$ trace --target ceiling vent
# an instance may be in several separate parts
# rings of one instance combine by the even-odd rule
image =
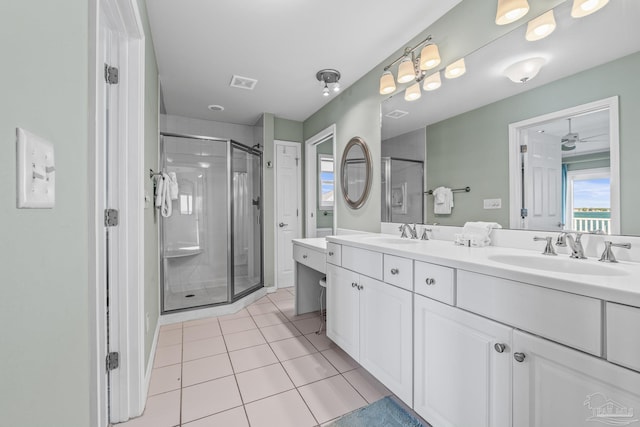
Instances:
[[[230,85],[232,87],[248,90],[253,90],[257,84],[257,80],[251,78],[234,75],[232,78]]]
[[[408,114],[408,112],[396,109],[386,114],[385,116],[394,119],[398,119]]]

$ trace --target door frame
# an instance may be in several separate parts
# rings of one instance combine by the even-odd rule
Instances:
[[[274,232],[274,288],[279,289],[278,264],[278,221],[277,217],[278,207],[277,203],[278,197],[277,177],[278,175],[277,150],[279,146],[297,147],[302,158],[302,145],[298,142],[279,140],[274,140],[274,154],[273,159],[274,179],[273,183],[274,193],[274,212],[273,210],[274,220],[273,226]],[[302,191],[301,166],[300,162],[297,168],[297,175],[298,189],[296,197],[297,197],[297,208],[299,213],[302,212]],[[298,213],[298,222],[296,232],[298,237],[302,237],[302,226],[301,215]]]
[[[611,192],[611,234],[620,234],[620,180],[619,123],[619,96],[611,97],[580,105],[509,124],[509,207],[510,222],[509,229],[526,229],[526,224],[522,224],[520,212],[522,193],[522,182],[521,177],[522,159],[519,148],[526,138],[525,134],[528,128],[550,122],[604,109],[608,109],[609,113],[610,132],[609,130],[611,176],[610,180]]]
[[[337,229],[337,218],[338,170],[336,159],[336,125],[332,124],[305,141],[304,147],[305,147],[305,204],[305,237],[316,237],[317,221],[315,214],[317,206],[317,149],[317,145],[331,138],[333,146],[334,170],[334,198],[333,221],[334,234]]]
[[[90,141],[88,153],[89,233],[88,249],[89,253],[88,279],[90,346],[90,424],[101,427],[140,415],[146,402],[144,312],[144,103],[145,77],[145,35],[139,9],[136,0],[91,0],[89,4],[89,128]],[[113,293],[118,297],[110,299],[110,310],[118,327],[110,330],[111,341],[115,341],[115,349],[120,352],[120,367],[112,372],[111,393],[111,407],[109,409],[105,359],[107,351],[106,290],[107,271],[105,246],[104,210],[106,171],[103,165],[106,142],[103,137],[104,121],[104,63],[101,53],[103,40],[101,28],[104,24],[121,36],[119,61],[120,77],[119,116],[122,124],[117,141],[120,151],[118,163],[109,169],[124,171],[116,189],[120,212],[120,226],[116,229],[122,250],[117,253],[118,283]]]

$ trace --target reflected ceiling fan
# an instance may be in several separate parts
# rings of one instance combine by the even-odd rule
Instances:
[[[576,143],[601,142],[605,142],[605,139],[598,140],[597,138],[605,137],[608,134],[600,134],[587,137],[581,138],[577,132],[572,132],[571,123],[571,118],[568,119],[569,132],[561,138],[561,147],[562,151],[571,151],[576,149]]]

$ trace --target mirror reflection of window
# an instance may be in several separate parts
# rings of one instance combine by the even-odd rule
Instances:
[[[190,194],[180,194],[180,214],[185,215],[192,215],[193,213],[193,196]]]
[[[569,229],[585,232],[600,230],[607,234],[611,234],[611,206],[610,173],[609,168],[598,168],[573,171],[567,172],[567,223],[571,225]]]
[[[318,205],[320,210],[333,210],[335,200],[334,195],[335,191],[334,190],[335,177],[334,168],[334,160],[332,155],[323,155],[318,155],[319,163],[318,171],[319,170],[318,182],[319,184],[319,192],[318,190],[319,198]]]

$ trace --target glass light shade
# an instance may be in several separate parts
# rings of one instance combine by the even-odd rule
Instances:
[[[325,84],[325,85],[322,92],[323,96],[328,97],[330,94],[329,89],[326,83]]]
[[[571,15],[572,17],[577,18],[583,17],[591,14],[597,11],[603,7],[608,4],[609,0],[574,0]]]
[[[456,78],[462,76],[466,72],[466,68],[464,58],[462,58],[447,66],[445,70],[445,77],[449,79]]]
[[[432,91],[438,89],[441,85],[441,81],[440,72],[437,72],[425,78],[423,84],[423,89],[426,91]]]
[[[542,39],[548,36],[554,31],[556,27],[556,23],[554,15],[553,10],[549,10],[549,11],[543,14],[532,20],[528,23],[526,35],[526,40],[530,41],[534,41]]]
[[[385,71],[380,79],[380,89],[379,91],[381,95],[386,95],[394,92],[396,89],[394,78],[390,71]]]
[[[398,83],[407,83],[415,79],[415,73],[414,66],[410,58],[406,57],[401,61],[399,66],[397,79]]]
[[[408,101],[413,101],[419,99],[421,96],[421,92],[419,83],[416,83],[406,88],[405,93],[405,100]]]
[[[513,22],[524,16],[529,10],[529,5],[527,0],[498,0],[498,5],[495,23],[498,25],[505,25]]]
[[[523,83],[535,77],[539,72],[541,68],[546,62],[545,58],[537,57],[517,62],[511,65],[504,70],[503,74],[515,83]]]
[[[429,70],[434,68],[440,64],[441,60],[438,47],[434,44],[431,44],[424,47],[421,52],[420,59],[420,70]]]

